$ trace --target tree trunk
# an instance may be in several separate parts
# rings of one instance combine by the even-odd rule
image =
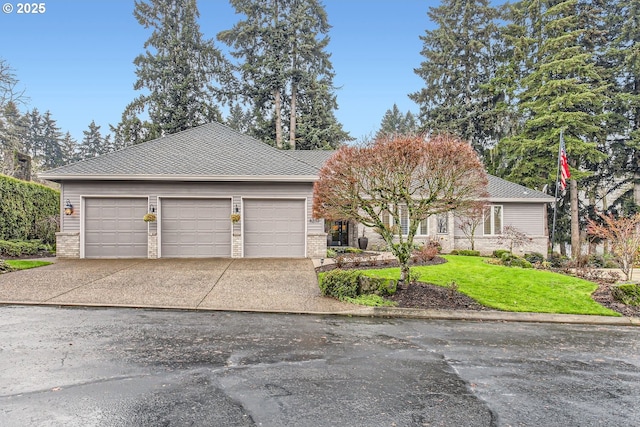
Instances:
[[[571,252],[573,260],[578,260],[581,252],[580,243],[580,232],[578,212],[578,191],[577,182],[574,178],[569,181],[570,185],[570,199],[571,221]]]
[[[291,110],[290,115],[289,144],[292,151],[296,149],[296,97],[297,92],[295,82],[292,82],[291,87],[291,95],[290,106]]]
[[[282,123],[281,102],[281,95],[280,90],[274,90],[274,100],[275,124],[276,144],[277,148],[282,149],[283,147]]]

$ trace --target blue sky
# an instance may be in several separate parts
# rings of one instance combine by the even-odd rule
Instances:
[[[143,45],[150,35],[133,17],[134,0],[43,0],[46,11],[41,14],[17,14],[18,1],[2,0],[4,7],[8,3],[14,7],[12,13],[0,13],[0,55],[13,69],[29,99],[23,110],[37,108],[43,113],[49,109],[62,130],[69,131],[79,142],[92,119],[100,126],[103,134],[108,133],[110,124],[117,124],[126,105],[138,95],[132,88],[135,81],[134,58],[143,52]],[[418,108],[406,95],[420,89],[424,82],[412,71],[420,65],[422,44],[419,37],[432,26],[426,14],[430,6],[437,6],[439,2],[432,0],[325,0],[324,4],[331,24],[329,51],[332,55],[339,108],[335,114],[347,132],[359,139],[376,133],[384,112],[396,103],[402,111],[417,112]],[[205,38],[214,38],[219,31],[230,28],[239,18],[226,0],[199,0],[200,26]],[[216,41],[216,45],[223,50],[227,47]]]

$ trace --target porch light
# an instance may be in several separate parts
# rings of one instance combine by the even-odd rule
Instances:
[[[151,204],[149,206],[149,213],[155,213],[156,211],[155,205]]]
[[[74,210],[73,209],[73,205],[71,204],[69,199],[68,198],[65,202],[65,204],[64,211],[65,215],[69,215],[73,214]]]
[[[235,204],[234,207],[234,213],[238,214],[239,213],[239,209],[238,204]]]

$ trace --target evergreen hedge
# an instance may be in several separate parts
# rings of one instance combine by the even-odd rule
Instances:
[[[48,244],[55,244],[55,233],[58,227],[60,196],[59,192],[43,185],[16,179],[0,174],[0,240],[26,240],[39,239]]]

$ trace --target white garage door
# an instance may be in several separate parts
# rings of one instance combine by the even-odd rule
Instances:
[[[143,217],[147,212],[147,198],[86,198],[84,202],[84,257],[89,258],[147,258],[147,223],[143,222]]]
[[[181,258],[188,257],[231,257],[231,199],[170,199],[162,199],[160,213],[161,257]]]
[[[243,221],[244,229],[244,257],[305,257],[305,200],[259,199],[244,199],[244,217]]]

